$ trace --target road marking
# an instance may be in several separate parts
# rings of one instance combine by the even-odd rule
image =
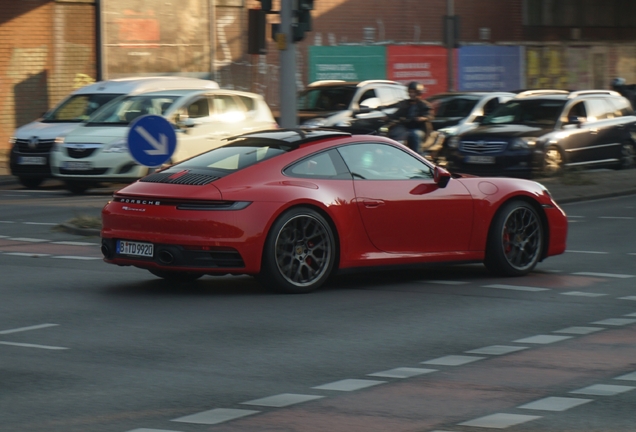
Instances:
[[[205,411],[195,414],[186,416],[171,420],[171,421],[188,423],[203,424],[217,424],[232,420],[259,413],[261,411],[238,409],[217,408],[211,410]]]
[[[60,325],[58,324],[50,324],[46,323],[48,324],[43,324],[19,328],[0,331],[0,334],[9,334],[14,333],[39,329],[51,327]]]
[[[616,385],[612,385],[596,384],[577,390],[568,393],[577,394],[596,395],[601,396],[611,396],[633,390],[636,387],[630,386]]]
[[[382,377],[391,378],[408,378],[424,374],[432,373],[438,371],[435,369],[413,368],[405,367],[397,368],[385,371],[368,374],[368,376]]]
[[[512,341],[518,343],[548,344],[558,342],[572,338],[572,336],[567,336],[545,335],[538,335],[529,337]]]
[[[590,272],[577,272],[572,275],[591,276],[601,277],[612,278],[621,278],[619,279],[633,278],[634,276],[635,275],[617,274],[606,273]]]
[[[0,223],[10,224],[14,224],[16,222],[12,221],[0,221]]]
[[[241,404],[248,405],[253,405],[273,407],[285,407],[296,404],[318,399],[325,397],[323,396],[311,395],[295,394],[285,393],[280,395],[271,396],[246,402],[242,402]]]
[[[425,281],[420,281],[422,282],[431,284],[452,285],[462,285],[467,284],[470,282],[462,281],[441,280],[429,280]]]
[[[523,350],[529,347],[510,346],[502,345],[494,345],[468,351],[464,353],[475,354],[500,355],[502,355]]]
[[[473,362],[487,358],[485,357],[467,356],[459,355],[449,355],[438,358],[422,362],[420,363],[423,364],[444,365],[447,366],[458,366]]]
[[[22,347],[37,348],[53,350],[65,350],[69,348],[41,345],[22,343],[16,343],[12,342],[0,341],[0,344],[5,345],[18,346]]]
[[[9,240],[25,242],[38,243],[42,242],[46,242],[49,241],[45,239],[25,238],[19,238],[9,237]]]
[[[55,242],[51,242],[51,244],[63,245],[80,246],[101,246],[97,243],[84,242],[68,241],[57,241]]]
[[[593,322],[591,324],[607,325],[616,326],[621,326],[636,323],[636,319],[618,318],[611,318],[603,320],[599,321]]]
[[[572,326],[574,327],[570,327],[555,331],[553,332],[555,333],[578,334],[584,335],[587,334],[593,333],[598,331],[605,330],[604,328],[593,327],[577,326]]]
[[[490,285],[486,285],[482,287],[484,288],[505,289],[507,290],[528,291],[534,292],[541,291],[546,291],[550,289],[546,288],[531,287],[523,286],[509,285],[501,284],[494,284]]]
[[[615,378],[613,379],[619,380],[623,380],[636,381],[636,372],[632,372]]]
[[[626,297],[621,297],[617,299],[628,300],[636,300],[636,296],[628,296]]]
[[[16,252],[3,252],[4,255],[20,256],[31,257],[48,257],[51,255],[49,254],[27,253],[17,252]]]
[[[574,296],[587,297],[598,297],[605,296],[608,294],[594,293],[576,291],[572,291],[568,292],[560,293],[562,295]]]
[[[22,222],[23,224],[30,225],[39,225],[54,226],[58,225],[57,223],[53,223],[37,222]]]
[[[467,422],[459,423],[458,426],[466,426],[486,428],[502,429],[528,422],[534,420],[542,418],[541,416],[521,415],[515,414],[497,413],[472,420]]]
[[[548,397],[519,406],[518,408],[523,409],[550,411],[564,411],[593,401],[593,399],[567,398],[562,397]]]
[[[600,216],[599,219],[609,219],[626,220],[632,220],[636,218],[632,217],[628,217],[610,216]]]
[[[632,317],[636,317],[636,313],[632,313],[628,314],[623,315],[625,316]]]
[[[567,253],[574,253],[593,254],[609,254],[608,252],[596,251],[587,251],[569,250],[564,251]]]
[[[353,391],[377,385],[386,383],[386,381],[369,380],[357,379],[346,379],[318,386],[311,388],[323,390],[348,391]]]
[[[95,257],[77,256],[51,256],[51,258],[60,259],[82,260],[100,260],[103,258],[99,257]]]

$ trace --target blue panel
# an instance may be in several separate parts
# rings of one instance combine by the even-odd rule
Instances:
[[[458,89],[464,91],[511,91],[521,89],[522,85],[521,73],[522,47],[516,46],[464,46],[459,49],[458,62]]]

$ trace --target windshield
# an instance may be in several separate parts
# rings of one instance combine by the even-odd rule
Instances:
[[[140,116],[149,114],[162,115],[178,98],[178,96],[156,95],[140,95],[136,96],[131,96],[120,99],[106,106],[92,117],[87,124],[91,125],[100,124],[112,124],[127,125]]]
[[[263,161],[290,151],[294,147],[278,140],[253,138],[243,138],[225,146],[214,149],[178,164],[178,168],[200,169],[204,168],[220,170],[226,173],[231,173]]]
[[[335,111],[348,109],[356,92],[356,88],[349,86],[329,86],[331,87],[314,88],[310,88],[302,92],[298,96],[298,110],[303,111]]]
[[[78,94],[70,97],[64,101],[58,106],[45,114],[42,121],[46,123],[65,122],[81,122],[87,120],[92,113],[107,103],[121,95],[119,94]]]
[[[436,118],[461,117],[461,118],[469,116],[471,112],[479,100],[479,96],[452,96],[435,98],[435,97],[428,99],[432,106]]]
[[[554,126],[558,120],[561,113],[566,102],[565,100],[543,99],[534,99],[530,100],[512,100],[500,106],[491,114],[485,118],[482,124],[486,125],[491,124],[515,124],[549,126]]]

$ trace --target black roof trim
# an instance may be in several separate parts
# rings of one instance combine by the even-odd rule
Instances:
[[[332,129],[320,128],[290,128],[288,129],[276,129],[253,132],[225,138],[230,141],[248,138],[255,138],[280,141],[296,146],[309,142],[315,141],[327,138],[342,137],[352,136],[349,132]]]

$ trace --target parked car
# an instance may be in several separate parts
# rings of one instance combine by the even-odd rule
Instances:
[[[433,107],[434,117],[432,121],[433,133],[433,141],[426,150],[433,160],[438,163],[445,162],[447,155],[447,142],[449,137],[468,131],[478,126],[478,120],[491,113],[500,105],[515,97],[516,93],[508,92],[493,92],[453,92],[436,94],[426,99]]]
[[[93,185],[103,182],[131,182],[151,172],[155,168],[139,165],[129,153],[127,139],[130,124],[138,117],[150,114],[163,116],[173,124],[177,133],[177,145],[170,163],[177,162],[222,145],[227,137],[257,130],[277,128],[272,112],[262,97],[253,93],[219,89],[203,90],[181,90],[177,89],[142,93],[119,98],[104,106],[90,118],[57,142],[51,155],[52,172],[55,177],[64,180],[69,191],[80,194]]]
[[[568,219],[541,184],[523,179],[460,177],[436,166],[401,144],[382,136],[356,135],[325,129],[281,129],[241,135],[230,143],[143,178],[119,190],[102,211],[102,250],[106,263],[139,267],[167,280],[193,280],[205,275],[243,274],[254,275],[267,287],[287,293],[305,293],[319,288],[335,271],[370,270],[385,266],[408,266],[434,263],[484,262],[494,273],[511,276],[527,275],[544,258],[565,252]]]
[[[128,94],[136,94],[144,91],[179,88],[219,88],[218,84],[213,81],[185,77],[167,76],[141,77],[123,78],[97,82],[83,87],[73,92],[52,109],[48,111],[40,118],[18,128],[10,139],[11,148],[10,159],[10,168],[12,175],[17,176],[20,183],[26,187],[33,188],[37,187],[47,178],[52,177],[50,165],[50,153],[56,138],[64,136],[82,122],[88,119],[90,115],[102,106],[117,97]]]
[[[554,175],[569,167],[610,167],[621,169],[634,167],[636,132],[636,118],[628,100],[616,92],[607,90],[565,91],[559,90],[538,90],[523,92],[499,107],[491,114],[485,117],[477,128],[452,137],[449,141],[449,170],[480,175],[500,175],[526,177],[534,175]]]
[[[408,97],[407,89],[403,84],[388,80],[370,80],[358,82],[353,82],[335,80],[315,81],[303,91],[298,94],[298,107],[299,125],[306,127],[328,127],[332,126],[353,127],[361,129],[378,130],[386,120],[386,114],[395,111],[391,106]],[[376,110],[380,106],[384,110]]]

